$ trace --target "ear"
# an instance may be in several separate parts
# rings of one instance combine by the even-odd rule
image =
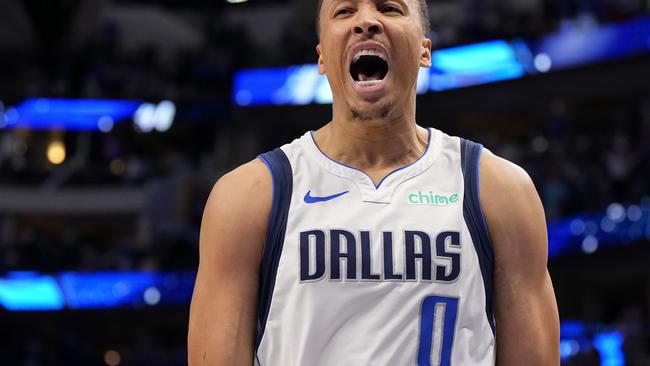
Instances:
[[[420,58],[420,67],[424,67],[427,68],[431,67],[432,61],[432,41],[428,38],[424,38],[422,42],[422,52]]]
[[[324,75],[325,73],[325,67],[322,52],[320,43],[316,46],[316,50],[319,56],[318,59],[318,70],[319,74]]]

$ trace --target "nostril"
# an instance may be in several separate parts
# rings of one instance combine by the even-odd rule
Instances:
[[[370,31],[368,32],[374,33],[378,33],[379,31],[379,26],[377,25],[374,25],[370,26],[368,30]]]
[[[354,28],[354,32],[358,34],[364,33],[363,32],[363,28],[359,27],[360,26],[355,26]]]

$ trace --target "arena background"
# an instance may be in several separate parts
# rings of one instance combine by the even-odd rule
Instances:
[[[186,337],[189,301],[198,260],[198,232],[203,206],[213,183],[228,170],[329,121],[328,90],[314,73],[316,35],[313,23],[315,0],[252,0],[236,3],[219,0],[1,0],[0,5],[0,323],[0,365],[186,365]],[[650,365],[650,56],[650,0],[430,0],[435,69],[421,73],[418,115],[419,123],[479,141],[496,153],[524,167],[532,177],[543,200],[549,225],[549,267],[555,287],[562,321],[562,365]]]

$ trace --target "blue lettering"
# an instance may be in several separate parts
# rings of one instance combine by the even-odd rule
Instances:
[[[381,278],[380,274],[372,274],[372,264],[371,245],[370,232],[366,231],[361,231],[361,246],[362,268],[362,280],[380,280]]]
[[[327,233],[321,230],[313,230],[300,233],[300,281],[317,281],[323,279],[329,268],[329,280],[346,280],[423,281],[432,281],[453,282],[460,277],[461,250],[460,231],[447,231],[439,233],[434,239],[428,232],[405,230],[402,240],[393,242],[393,232],[387,231],[382,232],[382,247],[374,247],[383,251],[383,266],[376,269],[379,273],[373,271],[373,245],[370,231],[359,231],[360,249],[357,248],[357,238],[351,231],[336,229]],[[402,273],[396,269],[395,258],[396,253],[403,253],[405,266]],[[357,261],[359,254],[361,263],[359,268]]]
[[[340,273],[340,261],[345,258],[347,271],[346,280],[356,280],[356,241],[354,235],[348,231],[340,230],[331,230],[330,234],[331,236],[331,279],[338,280],[341,278]],[[341,252],[341,237],[345,238],[346,248],[346,252]]]
[[[450,246],[460,247],[460,236],[459,232],[451,231],[443,232],[438,235],[436,239],[436,256],[450,258],[451,262],[449,270],[450,274],[447,274],[447,267],[442,265],[436,265],[436,280],[448,282],[454,281],[459,277],[460,271],[460,253],[456,253],[448,252],[447,243],[448,241]]]
[[[402,280],[403,278],[402,274],[394,273],[393,254],[393,249],[392,232],[383,232],[383,238],[384,260],[384,280]]]
[[[317,230],[305,232],[300,232],[300,245],[301,267],[301,281],[311,281],[321,279],[325,273],[325,235],[323,231]],[[310,251],[311,250],[310,239],[311,237],[315,238],[315,248],[316,266],[314,274],[309,274],[311,254]]]
[[[421,260],[421,268],[422,274],[420,279],[430,281],[432,276],[431,249],[431,242],[430,238],[426,233],[419,231],[405,231],[406,257],[406,280],[416,280],[416,260]],[[416,252],[415,247],[416,237],[419,238],[421,245],[421,251]]]

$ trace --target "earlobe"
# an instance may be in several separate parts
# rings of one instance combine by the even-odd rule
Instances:
[[[421,55],[420,64],[421,67],[427,67],[425,68],[431,67],[432,61],[432,42],[429,38],[425,38],[422,43],[423,51]]]

